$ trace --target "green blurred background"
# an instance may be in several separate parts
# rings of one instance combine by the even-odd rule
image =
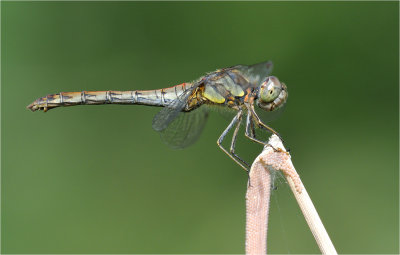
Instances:
[[[399,15],[398,2],[206,2],[1,2],[2,67],[1,117],[2,253],[244,253],[244,246],[246,174],[216,146],[216,140],[229,121],[216,113],[212,114],[200,139],[195,145],[180,151],[171,150],[162,143],[157,133],[151,129],[152,118],[159,109],[142,106],[84,106],[54,109],[45,114],[29,112],[25,107],[38,97],[62,91],[155,89],[193,80],[215,69],[240,64],[251,64],[266,60],[274,61],[274,74],[288,85],[289,99],[284,113],[270,125],[280,132],[292,152],[292,158],[338,251],[342,253],[398,253],[399,227],[398,123]],[[318,249],[294,199],[286,185],[282,182],[272,196],[268,245],[269,253],[319,253]],[[262,148],[241,137],[238,143],[238,153],[251,162]]]

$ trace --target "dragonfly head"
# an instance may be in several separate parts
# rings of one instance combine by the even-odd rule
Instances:
[[[267,111],[271,111],[284,105],[288,96],[286,84],[280,82],[277,77],[272,76],[268,76],[261,84],[258,90],[257,101],[257,105],[261,108]]]

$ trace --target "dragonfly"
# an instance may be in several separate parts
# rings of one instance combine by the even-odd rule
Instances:
[[[206,122],[210,106],[228,109],[234,112],[234,117],[217,140],[217,145],[234,161],[248,173],[251,166],[235,152],[235,146],[241,124],[245,123],[245,136],[252,141],[265,146],[267,143],[256,137],[255,128],[265,130],[280,137],[276,131],[264,123],[255,109],[260,109],[266,112],[271,112],[281,108],[286,103],[288,95],[287,86],[276,77],[270,75],[273,65],[270,60],[253,65],[240,65],[219,69],[205,75],[194,81],[182,83],[171,87],[152,90],[111,91],[97,91],[63,92],[48,95],[37,99],[26,107],[33,111],[41,110],[45,112],[51,109],[62,106],[114,104],[142,105],[163,107],[155,116],[152,123],[153,129],[159,132],[163,141],[172,148],[184,148],[197,141]],[[229,150],[221,145],[225,138],[233,128],[233,133]]]

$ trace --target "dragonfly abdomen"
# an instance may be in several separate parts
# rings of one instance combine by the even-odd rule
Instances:
[[[62,92],[45,96],[37,99],[31,104],[26,107],[32,111],[41,110],[46,111],[50,109],[62,106],[87,105],[112,104],[136,104],[154,106],[165,106],[182,94],[184,90],[188,89],[193,85],[190,83],[186,83],[163,89],[151,90],[116,91],[93,91],[71,92]]]

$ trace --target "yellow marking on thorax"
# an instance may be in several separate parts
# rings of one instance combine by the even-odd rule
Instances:
[[[231,84],[227,85],[224,84],[225,89],[229,91],[232,95],[236,97],[240,97],[244,95],[244,92],[241,87],[235,84]]]
[[[203,91],[203,96],[212,102],[221,104],[225,102],[225,98],[221,95],[211,86],[206,86],[204,92]]]
[[[229,91],[230,94],[236,97],[242,97],[244,94],[244,92],[242,88],[232,80],[229,76],[225,75],[225,76],[220,78],[220,82],[223,86],[225,90]],[[219,81],[218,82],[219,84]]]

